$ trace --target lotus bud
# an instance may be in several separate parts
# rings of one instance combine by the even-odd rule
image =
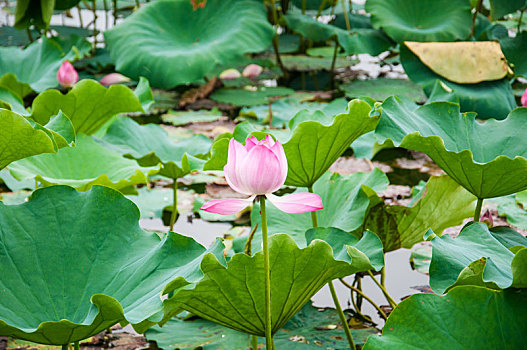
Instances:
[[[521,98],[521,104],[523,107],[527,107],[527,88],[522,95]]]
[[[242,73],[243,76],[249,78],[254,78],[258,76],[262,73],[263,69],[262,67],[256,64],[248,64],[244,69]]]
[[[490,228],[492,228],[494,225],[493,218],[489,209],[487,209],[481,217],[480,220],[480,222],[484,223]]]
[[[70,62],[66,60],[62,64],[57,72],[57,80],[61,86],[66,88],[70,88],[74,86],[78,82],[79,78],[78,73]]]
[[[241,75],[239,71],[235,69],[231,68],[232,69],[228,69],[222,72],[219,76],[220,79],[229,80],[231,80],[236,79],[241,77]]]
[[[129,80],[131,79],[119,73],[110,73],[102,78],[100,81],[100,84],[107,86],[115,84],[123,83],[131,81]]]
[[[231,215],[250,205],[257,195],[264,195],[279,209],[288,213],[299,213],[319,210],[323,208],[322,201],[317,194],[306,192],[298,192],[280,197],[272,194],[284,184],[287,177],[288,169],[287,159],[281,143],[275,140],[268,134],[262,141],[252,137],[247,139],[245,146],[232,138],[229,144],[228,153],[228,160],[224,170],[226,181],[233,190],[239,193],[250,196],[246,199],[221,199],[209,201],[202,206],[201,210],[224,215]]]

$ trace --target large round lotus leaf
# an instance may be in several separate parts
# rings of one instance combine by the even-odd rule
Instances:
[[[272,27],[267,20],[265,8],[261,2],[250,0],[208,0],[205,8],[194,11],[189,0],[160,0],[148,4],[113,29],[104,33],[112,58],[116,65],[116,69],[129,77],[137,79],[144,75],[154,87],[167,88],[200,80],[217,65],[234,61],[245,53],[263,51],[270,45],[274,32]]]
[[[305,305],[313,295],[329,281],[361,271],[374,269],[371,260],[375,261],[382,258],[382,244],[375,234],[366,234],[360,242],[350,235],[351,240],[344,247],[349,253],[344,260],[335,260],[330,244],[320,240],[315,240],[304,249],[299,249],[293,239],[286,234],[278,234],[270,237],[269,249],[271,272],[271,303],[272,333],[275,333]],[[265,305],[263,251],[252,256],[242,253],[235,254],[225,267],[212,254],[206,255],[201,264],[201,268],[205,276],[196,284],[175,291],[172,297],[164,301],[164,322],[183,309],[227,327],[251,334],[263,336],[265,327],[263,322]],[[173,291],[177,284],[164,289],[166,293]]]
[[[469,286],[463,286],[454,289],[443,297],[431,294],[416,294],[404,300],[391,314],[383,329],[382,336],[370,336],[363,350],[449,349],[454,350],[481,349],[525,349],[525,340],[524,336],[527,329],[527,291],[505,291],[497,292],[485,288]]]
[[[522,269],[514,271],[512,265],[524,258],[527,249],[523,252],[515,254],[505,245],[496,238],[502,235],[499,231],[493,234],[484,223],[474,223],[463,228],[459,235],[454,239],[447,235],[436,237],[432,240],[433,252],[430,267],[430,286],[436,293],[441,294],[454,287],[461,285],[478,285],[496,289],[504,289],[510,287],[522,287],[512,282],[516,280],[520,280],[519,275],[527,273],[527,264]],[[506,238],[518,241],[525,238],[512,230],[508,230]]]
[[[527,144],[524,139],[527,128],[525,121],[527,117],[527,108],[518,108],[511,112],[505,120],[499,121],[491,119],[483,123],[476,121],[474,113],[460,114],[458,105],[447,102],[436,102],[414,109],[395,97],[390,97],[383,104],[383,112],[375,133],[382,139],[391,139],[396,146],[424,152],[429,156],[449,175],[457,182],[479,198],[500,197],[527,189]]]
[[[314,186],[314,192],[321,196],[324,208],[317,212],[318,222],[321,227],[333,227],[348,232],[360,228],[364,221],[370,202],[367,195],[363,189],[367,187],[376,192],[384,191],[390,182],[384,173],[378,169],[374,169],[371,173],[356,173],[348,175],[333,174],[328,172],[317,181]],[[308,243],[305,236],[305,232],[313,227],[311,213],[301,213],[293,215],[285,213],[276,208],[271,202],[267,204],[268,217],[268,230],[270,234],[279,233],[286,233],[291,236],[300,247],[305,247]],[[260,208],[256,203],[251,212],[251,224],[253,228],[258,225],[255,236],[252,241],[252,252],[260,251],[262,242]],[[246,241],[245,237],[235,238],[234,247],[236,251],[242,251]],[[297,192],[305,192],[305,189],[301,189]]]
[[[368,190],[370,208],[360,229],[353,233],[360,235],[362,230],[366,229],[377,233],[383,243],[385,253],[402,248],[410,248],[415,244],[423,241],[424,234],[431,228],[440,235],[446,228],[462,224],[463,220],[473,215],[475,206],[475,197],[446,175],[439,177],[431,177],[423,190],[424,195],[409,206],[397,205],[386,205],[383,200],[374,191]]]
[[[38,123],[46,123],[50,116],[55,114],[60,110],[70,118],[77,133],[92,134],[100,128],[116,114],[127,112],[144,112],[141,102],[134,92],[124,85],[113,85],[108,88],[93,80],[86,79],[77,83],[68,93],[64,95],[58,90],[49,90],[42,93],[34,99],[32,106],[33,111],[32,116]]]
[[[459,103],[463,112],[473,111],[478,113],[478,117],[482,119],[494,118],[499,119],[504,119],[511,110],[517,107],[511,85],[507,79],[503,79],[495,81],[487,81],[476,84],[458,84],[450,81],[433,72],[433,71],[420,61],[418,57],[404,45],[401,45],[400,52],[401,62],[405,71],[410,79],[416,83],[422,85],[427,95],[430,95],[437,80],[439,80],[459,97]]]
[[[371,14],[371,21],[374,28],[381,28],[393,39],[398,42],[407,41],[453,41],[457,39],[464,39],[468,37],[471,30],[472,18],[469,0],[367,0],[365,7],[366,11]]]
[[[44,344],[62,345],[87,338],[119,322],[130,322],[140,332],[153,323],[160,320],[162,306],[160,294],[164,286],[173,280],[198,281],[202,276],[199,266],[202,257],[210,252],[222,259],[222,244],[217,241],[209,251],[190,238],[171,233],[160,239],[158,235],[145,232],[138,225],[139,211],[133,203],[116,191],[98,185],[88,192],[80,193],[67,186],[55,186],[36,191],[28,202],[20,205],[6,206],[0,202],[0,224],[2,231],[0,238],[0,265],[2,269],[0,276],[0,334]]]
[[[108,129],[106,134],[103,139],[109,148],[114,149],[128,158],[136,159],[141,166],[156,166],[161,163],[162,167],[159,174],[173,179],[182,177],[194,170],[201,170],[205,162],[202,158],[209,152],[213,141],[203,135],[195,135],[177,143],[173,143],[166,131],[158,125],[154,124],[149,124],[141,126],[130,118],[122,118],[113,123]]]
[[[479,41],[477,42],[459,42],[445,43],[435,42],[431,43],[409,42],[405,42],[405,45],[428,67],[435,73],[451,81],[461,84],[472,84],[484,81],[497,80],[504,78],[509,70],[506,59],[501,50],[500,44],[492,41]]]
[[[136,193],[133,185],[148,183],[147,175],[154,172],[153,168],[140,167],[136,161],[124,158],[117,152],[110,150],[99,144],[89,136],[80,134],[74,147],[61,149],[57,154],[43,154],[20,160],[10,165],[9,169],[12,175],[19,181],[34,178],[43,185],[48,186],[59,184],[72,186],[81,191],[86,191],[94,185],[104,185],[128,193]]]
[[[349,31],[330,24],[326,24],[315,19],[310,16],[293,13],[284,16],[289,28],[298,33],[303,35],[307,39],[315,41],[327,41],[331,39],[336,39],[340,45],[345,49],[346,54],[353,54],[366,53],[375,56],[389,49],[392,45],[392,41],[385,35],[383,31],[369,28],[360,28]]]
[[[508,37],[500,39],[500,44],[504,54],[509,62],[513,65],[513,69],[515,76],[520,76],[527,77],[527,61],[525,58],[525,52],[527,52],[527,32],[523,31],[518,34],[513,38]]]
[[[32,123],[22,116],[14,112],[4,109],[0,109],[0,170],[12,162],[39,154],[56,152],[58,148],[67,146],[72,141],[71,136],[73,128],[68,119],[61,113],[51,119],[50,123],[45,127]]]

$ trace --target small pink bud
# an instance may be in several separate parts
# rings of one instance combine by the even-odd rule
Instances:
[[[263,69],[262,67],[256,64],[248,64],[244,69],[242,73],[243,76],[249,78],[253,78],[258,76],[262,73]]]
[[[191,0],[191,3],[193,7],[194,12],[195,11],[199,8],[205,8],[207,0]]]
[[[129,80],[131,79],[119,73],[110,73],[102,78],[100,81],[101,84],[107,86],[115,84],[123,83],[131,81]]]
[[[492,228],[494,225],[493,218],[489,209],[487,209],[481,217],[480,220],[480,222],[484,223],[490,228]]]
[[[219,76],[220,79],[229,80],[231,80],[236,79],[241,77],[241,75],[239,71],[235,69],[231,68],[232,69],[228,69],[222,72]]]
[[[521,98],[521,102],[522,106],[527,107],[527,88],[522,95]]]
[[[62,64],[57,72],[57,80],[61,86],[66,88],[70,88],[74,86],[78,82],[79,78],[78,73],[70,62],[66,60]]]

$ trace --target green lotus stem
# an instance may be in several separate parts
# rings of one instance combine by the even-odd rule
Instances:
[[[275,52],[277,63],[279,66],[283,74],[286,75],[287,73],[284,66],[280,56],[279,49],[279,39],[278,32],[276,32],[273,38],[273,48]],[[273,21],[275,26],[278,27],[279,25],[278,20],[278,16],[276,6],[276,0],[271,0],[272,12]]]
[[[340,320],[343,326],[350,349],[354,350],[356,349],[350,329],[343,311],[340,305],[340,303],[333,284],[333,281],[329,281],[328,284],[334,304],[338,314]],[[318,220],[316,211],[312,211],[311,214],[312,220],[312,224],[313,228],[318,228]],[[308,191],[314,194],[312,186],[308,186]]]
[[[257,223],[251,231],[247,239],[244,249],[245,254],[249,255],[250,256],[252,255],[251,248],[251,244],[256,231],[258,226],[258,224]]]
[[[270,350],[274,348],[272,336],[271,300],[270,272],[269,256],[268,237],[267,220],[265,200],[265,196],[260,196],[260,209],[262,228],[263,251],[264,257],[264,267],[265,289],[265,326],[266,348]]]
[[[62,345],[62,350],[68,350],[69,346],[69,344],[66,344]]]
[[[94,17],[93,24],[93,37],[94,37],[92,53],[94,55],[96,54],[97,42],[97,28],[96,23],[97,19],[96,6],[96,0],[92,0],[93,8],[93,13]]]
[[[79,18],[80,27],[82,28],[84,27],[82,18],[80,6],[78,5],[76,6]]]
[[[482,4],[483,0],[478,0],[478,1],[475,7],[475,11],[473,15],[472,22],[472,27],[470,37],[474,36],[475,32],[476,21],[478,13],[481,11]]]
[[[108,30],[109,25],[108,10],[108,5],[107,0],[103,0],[103,6],[105,13],[105,30]]]
[[[174,179],[173,184],[173,203],[171,216],[170,221],[170,231],[173,231],[173,228],[176,220],[177,214],[177,190],[178,186],[177,183],[177,179]]]
[[[380,284],[374,276],[372,272],[370,271],[368,271],[369,276],[373,279],[374,283],[379,287],[385,296],[388,302],[392,308],[398,307],[397,306],[397,304],[391,296],[390,296],[385,287]]]
[[[258,346],[257,337],[256,335],[251,335],[252,350],[258,350]]]
[[[135,0],[136,6],[139,10],[140,4],[139,0]]]
[[[302,14],[305,14],[306,12],[306,0],[302,0]]]
[[[26,33],[27,31],[28,40],[31,42],[29,43],[33,43],[34,40],[31,34],[31,31],[29,27],[27,28],[26,29]]]
[[[316,17],[318,21],[318,17],[322,16],[321,15],[321,13],[325,5],[328,0],[323,0],[320,5],[318,9]]]
[[[117,4],[117,0],[112,0],[113,14],[113,23],[114,27],[116,25],[117,15],[117,11],[118,7]]]
[[[335,48],[333,56],[330,70],[331,72],[331,89],[335,88],[334,87],[335,79],[335,67],[337,55],[338,54],[339,44],[337,39],[335,36]]]
[[[349,32],[351,29],[351,27],[348,14],[345,3],[345,0],[341,0],[342,7],[346,25],[346,28]]]
[[[356,350],[356,347],[352,337],[348,322],[347,321],[339,302],[338,303],[338,298],[332,281],[331,280],[328,284],[332,297],[335,303],[335,306],[337,310],[339,317],[344,329],[348,342],[350,349],[355,350]]]
[[[386,288],[385,281],[386,274],[385,273],[385,267],[382,267],[380,273],[381,271],[381,285]]]
[[[477,201],[476,207],[473,220],[476,222],[479,222],[480,220],[483,203],[484,198],[478,198]]]
[[[370,303],[379,313],[382,318],[386,320],[388,318],[387,317],[383,310],[370,298],[359,289],[354,287],[346,282],[341,278],[340,279],[341,283],[351,290],[351,291],[356,293],[362,297]],[[353,298],[352,296],[352,300],[353,302]]]
[[[75,343],[74,341],[74,350],[78,350],[80,349],[79,342],[80,341],[76,341]]]
[[[362,280],[360,276],[356,274],[355,277],[357,285],[357,289],[362,291]],[[358,294],[357,293],[356,299],[356,303],[359,309],[360,311],[362,307],[362,297]]]
[[[521,30],[522,21],[524,12],[527,9],[522,9],[520,15],[518,22],[517,30],[517,34],[519,34]]]

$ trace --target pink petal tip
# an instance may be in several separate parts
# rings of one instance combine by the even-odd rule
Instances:
[[[271,194],[267,194],[266,197],[279,209],[287,213],[300,213],[316,211],[324,208],[321,199],[317,194],[306,192],[302,192],[300,193],[295,193],[279,197]]]

